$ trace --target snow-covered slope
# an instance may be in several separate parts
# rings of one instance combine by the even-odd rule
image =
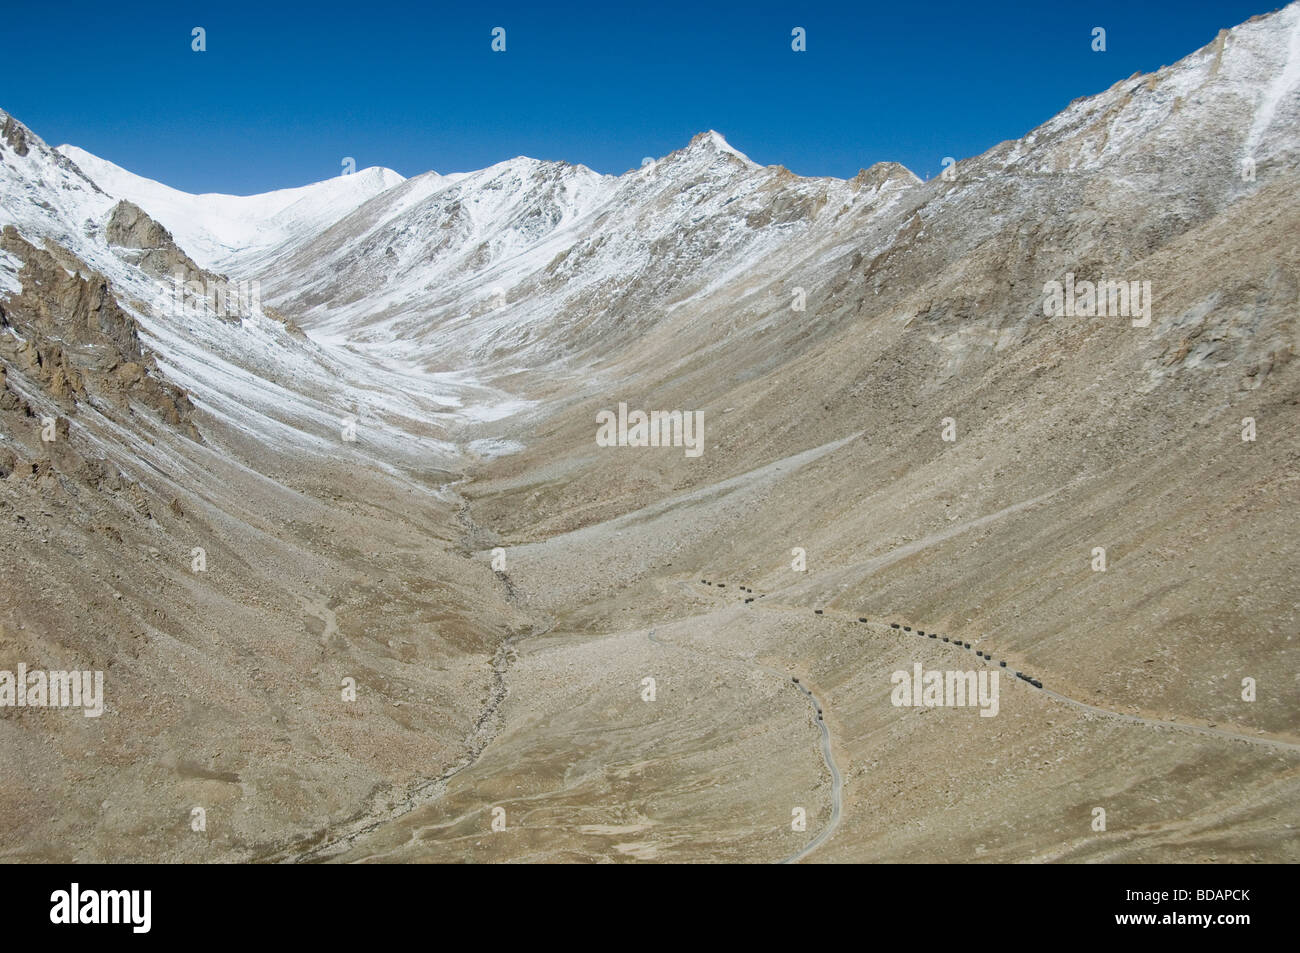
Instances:
[[[80,859],[275,859],[357,843],[350,860],[464,856],[465,837],[426,837],[505,791],[550,813],[622,823],[648,803],[664,805],[632,846],[749,859],[773,853],[771,804],[802,803],[821,775],[780,697],[644,638],[662,624],[671,643],[704,634],[718,664],[774,657],[827,686],[844,743],[855,791],[827,859],[879,858],[1170,859],[1296,860],[1297,774],[1272,751],[1247,755],[1244,734],[1295,734],[1296,696],[1262,682],[1259,701],[1240,705],[1238,674],[1300,672],[1293,639],[1300,540],[1293,531],[1300,399],[1300,3],[1236,28],[1174,65],[1076,101],[1043,126],[926,182],[888,162],[841,181],[756,165],[709,131],[670,155],[617,177],[519,157],[470,174],[324,183],[267,197],[189,196],[53,150],[0,111],[0,552],[8,552],[0,608],[9,658],[113,661],[107,746],[62,718],[1,718],[0,853],[43,858],[61,839],[98,846]],[[903,648],[878,621],[898,615],[971,636],[1091,706],[1181,721],[1195,736],[1085,715],[1067,724],[1047,696],[1009,698],[1004,720],[899,716],[880,689]],[[622,404],[698,412],[706,453],[594,446],[594,412]],[[183,252],[261,282],[265,306],[230,315],[170,308],[158,295]],[[1046,317],[1041,289],[1070,274],[1148,286],[1146,326],[1123,314]],[[601,853],[589,826],[548,824],[544,838],[493,839],[497,859],[626,857],[623,833]],[[648,658],[710,704],[684,706],[678,726],[619,715]],[[1142,795],[1115,813],[1153,836],[1078,839],[1078,788],[1064,777]],[[691,579],[702,576],[757,585],[769,606],[726,607]],[[178,807],[219,798],[213,838],[190,838]],[[1089,571],[1094,545],[1110,548],[1112,572]],[[1198,734],[1205,723],[1232,725],[1232,744]],[[342,676],[363,688],[356,704],[338,705]],[[810,555],[809,572],[789,571],[794,545]],[[659,770],[626,775],[654,747]],[[990,790],[1017,793],[992,817]],[[192,570],[192,547],[207,547],[209,569]],[[63,428],[52,443],[40,433],[47,413]],[[1186,793],[1214,810],[1188,819]],[[885,819],[850,805],[894,804]]]
[[[995,227],[1040,209],[1061,209],[1058,227],[1084,244],[1105,227],[1071,211],[1107,194],[1119,205],[1132,203],[1143,250],[1168,240],[1297,161],[1296,129],[1300,119],[1300,4],[1247,22],[1173,65],[1082,99],[1025,137],[958,163],[956,178],[922,182],[900,166],[882,163],[849,180],[801,178],[781,168],[757,166],[713,131],[700,134],[686,148],[614,179],[566,164],[517,159],[454,180],[418,177],[360,207],[311,240],[264,261],[260,273],[270,296],[316,333],[340,339],[395,343],[427,360],[533,366],[586,353],[594,361],[660,327],[682,305],[715,296],[710,314],[720,321],[745,310],[770,317],[787,308],[793,288],[811,289],[853,254],[870,261],[902,251],[933,261],[935,269],[977,249]],[[945,222],[949,246],[914,245],[930,220]],[[994,336],[1025,332],[1017,329],[992,328]]]
[[[219,271],[241,272],[243,264],[270,250],[280,250],[302,236],[313,235],[374,196],[404,181],[404,177],[387,168],[373,167],[306,186],[247,196],[215,194],[193,195],[135,174],[75,146],[63,145],[56,150],[73,161],[98,187],[115,198],[126,199],[141,207],[171,232],[181,247],[202,266]]]
[[[887,209],[920,180],[900,166],[883,164],[853,180],[800,178],[779,167],[759,167],[711,130],[695,137],[685,148],[621,176],[601,176],[581,166],[519,158],[451,180],[417,177],[365,204],[316,237],[267,262],[260,274],[271,300],[281,302],[315,333],[348,340],[406,341],[431,359],[484,361],[523,349],[516,357],[532,364],[611,344],[607,331],[624,341],[652,326],[669,306],[783,257],[795,244],[812,251],[822,246],[814,234],[849,209]],[[437,338],[437,349],[418,345]]]
[[[568,163],[515,158],[475,172],[402,178],[382,168],[262,196],[189,195],[146,180],[69,146],[62,149],[108,193],[131,199],[172,230],[180,246],[201,262],[261,280],[265,297],[321,341],[346,342],[436,370],[533,367],[567,361],[598,362],[656,330],[669,333],[698,310],[729,332],[758,335],[782,325],[794,294],[838,295],[853,284],[844,273],[863,261],[874,263],[871,297],[880,295],[891,260],[922,261],[940,291],[945,267],[979,251],[991,231],[1019,218],[1050,215],[1056,224],[1026,220],[1026,229],[1053,228],[1077,250],[1113,227],[1080,213],[1103,195],[1116,206],[1130,206],[1140,233],[1115,264],[1170,240],[1297,161],[1295,129],[1300,121],[1300,5],[1249,21],[1173,65],[1075,102],[1036,131],[957,164],[955,178],[922,182],[902,166],[882,162],[848,180],[799,177],[780,167],[760,167],[709,130],[676,152],[616,178]],[[1027,332],[1024,319],[982,314],[989,336],[1007,342]],[[1045,250],[1039,269],[1053,275],[1074,266],[1059,243]],[[900,305],[899,319],[932,311],[927,300]],[[960,352],[980,332],[944,343]],[[1034,303],[1017,301],[1010,314],[1033,314]],[[930,240],[933,227],[945,233],[942,245]]]
[[[250,241],[233,258],[314,234],[331,212],[332,195],[345,207],[364,194],[382,191],[393,175],[381,169],[262,197],[190,196],[55,150],[1,110],[0,121],[22,148],[9,148],[0,155],[0,226],[13,226],[21,238],[37,248],[54,247],[69,270],[105,276],[110,293],[139,327],[143,342],[167,379],[185,390],[207,418],[198,425],[211,438],[213,423],[232,439],[272,442],[282,449],[330,457],[342,454],[362,457],[382,446],[378,466],[393,473],[455,465],[459,452],[442,437],[443,426],[460,419],[487,420],[520,406],[498,392],[479,386],[469,373],[431,375],[409,365],[377,364],[357,351],[325,350],[261,307],[253,293],[251,306],[234,318],[218,315],[210,299],[196,310],[175,308],[168,274],[151,273],[138,266],[138,250],[110,242],[110,222],[120,201],[133,201],[182,223],[181,253],[190,253],[194,242],[211,256],[216,243],[241,233]],[[21,261],[0,252],[0,288],[6,296],[22,291]],[[368,442],[338,446],[339,420],[352,414],[368,434]],[[86,168],[94,168],[120,189],[126,183],[132,195],[114,196],[90,178]],[[103,433],[130,444],[132,435],[106,421]],[[413,440],[405,430],[411,420],[428,436]],[[249,219],[241,219],[240,207],[252,210]]]

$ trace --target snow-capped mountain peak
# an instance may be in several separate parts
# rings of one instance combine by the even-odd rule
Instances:
[[[746,155],[733,147],[727,141],[721,134],[714,130],[708,130],[696,134],[685,148],[679,151],[673,155],[684,154],[688,155],[699,154],[718,156],[724,156],[736,161],[743,167],[749,169],[757,169],[762,167]]]
[[[236,260],[254,259],[271,249],[279,249],[297,236],[316,233],[371,198],[406,180],[392,169],[372,167],[305,186],[246,196],[211,193],[195,196],[131,172],[75,146],[64,145],[55,150],[71,160],[104,191],[115,198],[126,199],[143,208],[173,234],[178,244],[200,264],[217,271],[232,270]]]

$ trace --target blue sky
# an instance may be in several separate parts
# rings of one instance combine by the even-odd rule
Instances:
[[[943,156],[966,157],[1023,134],[1081,96],[1093,94],[1138,71],[1153,71],[1210,42],[1218,31],[1280,5],[1266,0],[1023,0],[985,5],[972,2],[902,2],[586,3],[317,2],[292,11],[270,2],[73,3],[12,2],[2,18],[5,56],[0,103],[52,144],[71,142],[131,170],[188,191],[249,193],[304,184],[340,174],[343,157],[409,174],[474,170],[517,155],[572,161],[615,175],[685,145],[693,134],[712,127],[760,164],[782,164],[799,174],[849,176],[879,160],[900,161],[923,177],[939,173]],[[207,52],[191,51],[191,28],[206,28]],[[791,51],[791,29],[807,30],[807,52]],[[506,52],[491,51],[491,30],[506,28]],[[1106,28],[1107,51],[1092,52],[1092,29]]]

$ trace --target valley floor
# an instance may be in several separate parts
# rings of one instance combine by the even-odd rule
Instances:
[[[1194,711],[1148,712],[1122,698],[1104,697],[1020,654],[1004,669],[996,643],[944,628],[952,643],[917,635],[928,620],[900,615],[867,620],[846,605],[817,612],[799,585],[762,589],[751,579],[682,571],[646,556],[657,534],[672,538],[681,520],[715,531],[728,520],[722,498],[756,492],[763,478],[786,477],[843,444],[837,442],[734,481],[554,539],[506,549],[510,591],[545,622],[501,647],[494,667],[501,680],[484,713],[491,732],[479,751],[395,808],[358,818],[304,849],[281,850],[262,859],[360,862],[635,861],[1108,861],[1295,861],[1300,813],[1300,737],[1208,719]],[[891,671],[996,668],[1002,676],[999,713],[984,719],[975,708],[899,708],[890,703]],[[639,578],[635,584],[569,607],[561,595],[574,587],[575,547],[600,554],[605,573]],[[1039,502],[1031,501],[946,530],[931,546]],[[1022,664],[1045,684],[1041,690],[1013,676]],[[993,660],[954,644],[964,634]],[[1096,807],[1105,808],[1105,830],[1095,830]]]

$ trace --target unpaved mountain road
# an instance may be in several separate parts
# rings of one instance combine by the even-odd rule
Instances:
[[[1154,728],[1176,730],[1268,747],[1283,751],[1300,753],[1300,742],[1265,736],[1253,736],[1208,725],[1203,726],[1136,715],[1105,708],[1087,703],[1044,687],[1037,690],[1062,703],[1080,710]],[[807,611],[807,607],[767,601],[761,603],[757,601],[759,594],[755,594],[755,601],[749,604],[751,608],[766,609],[780,609],[790,611]],[[838,616],[850,621],[860,617],[837,610],[823,609],[823,617]],[[698,595],[701,590],[684,580],[678,584]],[[711,590],[707,593],[716,598],[720,596],[725,599],[725,594]],[[960,646],[955,641],[947,643],[936,641],[936,645]],[[984,663],[992,667],[992,659],[983,659]],[[726,605],[736,605],[733,601]]]
[[[814,839],[797,851],[778,862],[785,864],[798,862],[827,841],[838,826],[842,815],[842,777],[834,758],[829,730],[824,718],[822,702],[802,682],[796,681],[789,674],[759,663],[733,656],[709,652],[695,647],[667,641],[656,637],[654,628],[647,632],[648,639],[655,644],[692,652],[707,657],[723,658],[731,662],[738,662],[773,675],[799,689],[810,700],[814,713],[814,720],[819,730],[822,756],[831,777],[831,817]]]
[[[1042,692],[1055,699],[1078,709],[1134,723],[1157,728],[1171,729],[1244,742],[1292,752],[1300,752],[1300,743],[1290,742],[1275,738],[1252,736],[1228,731],[1210,726],[1198,726],[1128,714],[1107,709],[1085,703],[1043,687]]]
[[[496,682],[492,696],[470,737],[476,740],[461,762],[438,778],[421,782],[395,803],[370,807],[324,837],[310,839],[263,852],[258,860],[288,862],[327,860],[347,850],[364,835],[418,807],[439,799],[446,792],[448,780],[472,766],[492,740],[487,725],[494,717],[507,692],[504,679],[514,638],[501,645],[494,663]],[[803,681],[793,682],[791,674],[741,656],[720,653],[660,638],[652,627],[646,637],[654,644],[758,669],[798,688],[812,704],[814,722],[819,730],[821,755],[831,777],[830,818],[811,841],[778,863],[798,863],[828,842],[841,822],[843,806],[843,778],[834,757],[833,744],[822,701]],[[1086,712],[1158,729],[1182,731],[1300,754],[1300,743],[1276,738],[1253,736],[1210,726],[1200,726],[1125,713],[1086,703],[1048,688],[1040,688],[1041,693],[1061,703]],[[808,613],[808,607],[766,600],[766,594],[747,592],[730,583],[726,589],[715,589],[713,584],[703,587],[686,579],[671,580],[677,588],[695,597],[707,596],[722,608],[744,607],[798,613]],[[859,616],[832,609],[823,609],[821,619],[836,618],[855,624]],[[310,606],[329,624],[331,614],[322,603]],[[540,635],[554,628],[552,624],[526,634],[525,638]],[[936,641],[933,645],[962,648],[955,640],[947,643]],[[754,601],[746,604],[743,599],[752,597]]]
[[[818,713],[817,725],[820,730],[823,759],[831,775],[832,782],[831,799],[831,818],[814,839],[797,852],[784,859],[783,864],[795,863],[806,857],[828,840],[839,825],[842,813],[842,797],[843,781],[833,755],[829,729],[822,715],[822,705],[813,692],[800,683],[796,683],[799,688],[812,702]]]

